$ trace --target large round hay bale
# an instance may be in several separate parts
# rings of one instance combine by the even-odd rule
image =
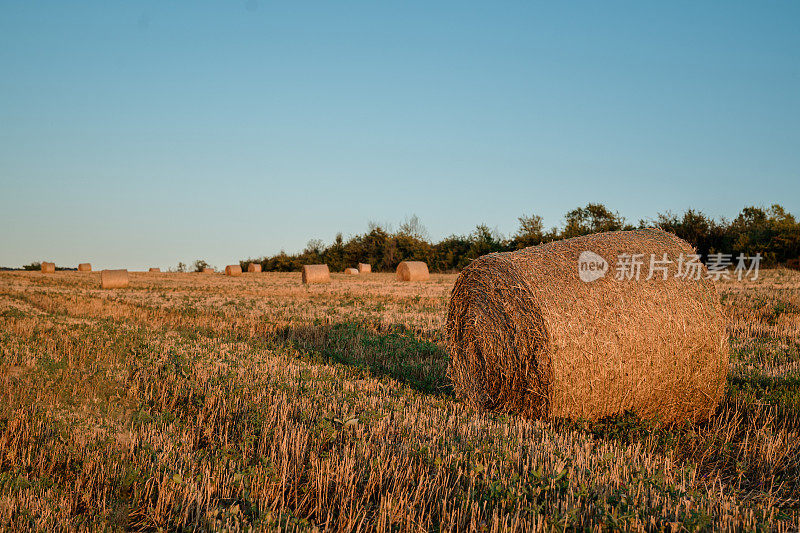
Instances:
[[[344,274],[349,275],[357,275],[359,274],[359,270],[356,268],[345,268],[344,270]]]
[[[327,264],[319,264],[315,265],[304,265],[302,268],[302,283],[306,284],[321,283],[325,283],[330,282],[330,272]]]
[[[151,267],[150,269],[149,267],[149,272],[154,273],[160,273],[161,271],[159,267]]]
[[[396,278],[400,281],[425,281],[429,279],[429,271],[426,263],[421,261],[402,261],[398,266],[396,270]]]
[[[366,263],[359,263],[357,268],[360,274],[361,273],[370,273],[372,272],[371,265]]]
[[[42,273],[54,273],[55,271],[55,264],[51,262],[41,262],[40,267]]]
[[[247,273],[259,273],[263,270],[261,264],[253,263],[249,263],[247,271],[249,272]]]
[[[128,271],[124,269],[119,270],[103,270],[101,273],[101,289],[114,289],[127,287],[129,283]]]
[[[627,410],[662,424],[706,419],[714,411],[725,389],[729,351],[722,308],[713,282],[705,279],[706,269],[701,267],[699,280],[679,275],[678,262],[695,252],[688,243],[665,231],[651,229],[596,234],[478,258],[462,271],[453,288],[447,317],[447,341],[451,355],[450,375],[458,395],[478,407],[496,411],[512,411],[535,417],[595,420]],[[617,279],[621,254],[643,254],[639,279]],[[652,269],[653,277],[649,280],[651,253],[658,262],[666,256],[671,263]]]
[[[240,265],[228,265],[225,269],[225,275],[230,276],[241,276],[242,274],[242,270]]]
[[[90,263],[80,263],[78,266],[78,271],[81,272],[90,272],[92,271],[92,267]]]

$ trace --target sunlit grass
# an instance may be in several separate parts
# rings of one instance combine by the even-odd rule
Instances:
[[[766,271],[757,282],[721,284],[734,354],[726,398],[711,422],[695,426],[657,430],[627,414],[595,424],[561,421],[550,423],[473,412],[453,397],[446,373],[447,357],[441,333],[454,276],[434,275],[429,283],[402,284],[383,274],[352,278],[335,273],[329,286],[303,287],[297,274],[261,274],[233,279],[215,275],[165,274],[155,277],[133,273],[129,290],[99,291],[95,274],[0,273],[0,529],[232,529],[411,530],[683,529],[798,529],[800,421],[800,272]]]

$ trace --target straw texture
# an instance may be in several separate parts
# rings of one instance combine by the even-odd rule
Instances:
[[[403,261],[398,266],[396,272],[396,279],[400,281],[410,282],[411,281],[425,281],[429,279],[429,271],[426,263],[421,261]]]
[[[42,262],[40,266],[42,274],[43,273],[54,273],[55,271],[55,264],[51,262]]]
[[[534,417],[594,420],[628,410],[661,424],[703,420],[712,414],[725,389],[729,353],[724,317],[714,283],[705,279],[705,267],[700,281],[677,276],[679,256],[696,253],[688,243],[665,231],[649,229],[595,234],[541,245],[514,252],[489,254],[474,260],[458,277],[452,292],[447,319],[447,341],[451,356],[450,375],[458,395],[474,405],[491,411],[513,411]],[[593,251],[608,263],[606,275],[588,283],[580,279],[578,259],[583,251]],[[618,259],[619,253],[644,255],[639,279],[616,280]],[[661,259],[665,253],[672,262],[664,271],[656,271],[649,281],[650,253]]]
[[[242,270],[240,265],[228,265],[225,269],[225,275],[230,276],[241,276],[242,274]]]
[[[321,283],[325,283],[330,282],[330,272],[327,264],[320,264],[316,265],[304,265],[302,268],[302,283],[306,284]]]
[[[103,270],[101,273],[101,289],[114,289],[127,287],[129,283],[128,271],[123,269],[124,270]]]
[[[247,271],[249,272],[247,273],[259,273],[263,270],[261,264],[253,263],[249,263]]]
[[[202,273],[207,274],[212,274],[216,271],[214,269],[209,267],[206,267],[202,269]]]
[[[356,268],[345,268],[344,270],[344,274],[349,275],[357,275],[359,274],[359,270]]]
[[[78,271],[81,272],[90,272],[92,271],[92,267],[90,263],[82,263],[78,265]]]
[[[359,263],[357,268],[358,268],[359,273],[371,273],[372,271],[371,265],[366,263]]]

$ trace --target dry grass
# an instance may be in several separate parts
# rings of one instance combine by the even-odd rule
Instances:
[[[629,414],[591,423],[531,421],[511,415],[484,415],[455,399],[446,374],[448,361],[442,336],[448,298],[455,276],[433,275],[426,285],[402,283],[387,273],[358,278],[335,273],[328,285],[300,286],[300,274],[266,274],[257,278],[132,273],[129,288],[110,293],[97,289],[99,273],[0,273],[0,530],[224,529],[352,531],[509,530],[525,531],[574,529],[671,530],[713,528],[723,530],[797,530],[798,518],[800,438],[800,272],[771,271],[756,282],[724,284],[721,288],[732,346],[731,371],[725,398],[710,422],[683,428],[653,429]]]

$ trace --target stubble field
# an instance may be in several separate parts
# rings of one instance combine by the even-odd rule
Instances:
[[[398,283],[392,275],[346,276],[334,273],[332,284],[302,287],[299,274],[247,274],[238,278],[197,274],[132,274],[130,289],[100,291],[97,273],[0,273],[0,529],[248,530],[515,531],[580,529],[667,530],[798,530],[800,518],[800,272],[772,269],[753,282],[722,282],[719,287],[727,314],[732,356],[726,398],[709,423],[657,430],[627,414],[598,423],[546,422],[476,412],[454,397],[448,378],[443,326],[454,275],[433,275],[428,283]]]

